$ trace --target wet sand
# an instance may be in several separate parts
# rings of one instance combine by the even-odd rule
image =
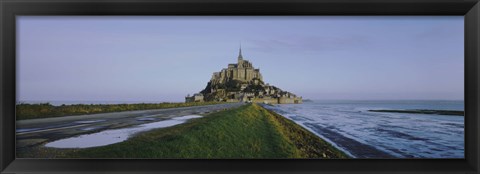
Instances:
[[[344,136],[338,133],[327,128],[322,127],[314,124],[308,123],[304,124],[310,128],[314,130],[315,132],[323,135],[324,136],[328,137],[332,140],[331,141],[335,142],[343,148],[348,149],[349,149],[349,153],[356,157],[357,158],[395,158],[395,156],[389,154],[383,151],[377,149],[369,145],[365,144]]]

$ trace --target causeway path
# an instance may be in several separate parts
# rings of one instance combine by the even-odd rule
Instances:
[[[24,120],[16,121],[16,128],[17,148],[20,148],[34,146],[42,143],[74,136],[102,131],[102,130],[122,128],[131,127],[137,125],[166,120],[176,117],[191,115],[205,115],[209,113],[216,112],[226,109],[241,107],[245,103],[225,103],[227,104],[222,104],[199,106],[184,107],[161,109],[145,110],[129,111],[105,113],[82,115],[59,117]]]

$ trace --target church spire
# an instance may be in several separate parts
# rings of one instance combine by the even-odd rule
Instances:
[[[239,52],[238,61],[243,60],[241,49],[241,43],[240,45]]]

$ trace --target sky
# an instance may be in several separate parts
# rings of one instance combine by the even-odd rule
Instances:
[[[240,42],[244,59],[249,60],[262,74],[265,82],[308,99],[329,100],[464,100],[464,27],[463,16],[262,16],[91,16],[17,16],[17,101],[111,101],[182,102],[187,94],[196,93],[204,89],[213,72],[219,71],[230,63],[236,63]]]

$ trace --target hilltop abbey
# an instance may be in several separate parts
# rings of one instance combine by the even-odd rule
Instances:
[[[251,81],[255,79],[262,80],[262,77],[259,69],[255,69],[252,64],[248,60],[244,60],[241,52],[241,48],[240,47],[238,59],[238,63],[236,64],[229,64],[227,69],[223,69],[219,72],[217,72],[213,73],[211,81],[214,84],[225,83],[230,80],[235,80],[243,82],[247,82]]]
[[[223,69],[219,72],[214,72],[211,79],[207,84],[206,88],[199,93],[186,97],[186,102],[222,101],[231,102],[255,102],[260,103],[283,104],[295,104],[302,103],[302,98],[296,96],[296,95],[265,83],[259,69],[255,69],[251,62],[243,59],[241,47],[240,48],[236,64],[228,64],[228,67]]]

